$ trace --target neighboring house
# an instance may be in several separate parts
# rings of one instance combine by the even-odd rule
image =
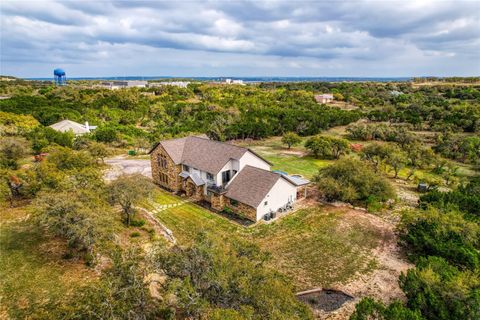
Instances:
[[[96,126],[90,126],[88,122],[85,122],[85,124],[81,124],[70,120],[63,120],[61,121],[56,123],[49,126],[51,128],[57,131],[64,132],[72,131],[75,135],[80,135],[88,133],[97,128]]]
[[[197,201],[208,201],[214,210],[222,211],[226,206],[240,215],[254,221],[261,220],[266,213],[273,212],[297,200],[300,188],[306,186],[294,180],[293,176],[284,175],[270,171],[271,164],[251,150],[237,146],[212,140],[202,137],[191,136],[183,138],[162,141],[156,144],[150,152],[151,157],[152,175],[154,182],[163,187],[176,192],[182,192]]]
[[[317,103],[321,103],[324,104],[332,102],[334,99],[333,95],[331,94],[319,94],[321,95],[316,95],[314,96]]]

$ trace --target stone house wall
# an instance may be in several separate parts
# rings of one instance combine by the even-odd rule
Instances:
[[[203,186],[196,186],[192,180],[190,179],[188,179],[185,185],[185,189],[186,195],[196,201],[202,200],[203,198]]]
[[[232,203],[232,199],[226,198],[225,196],[225,206],[227,207],[240,216],[248,219],[255,222],[257,221],[256,216],[257,212],[256,208],[254,208],[246,204],[239,202],[237,202],[234,206]]]
[[[182,178],[178,175],[181,173],[182,167],[180,164],[176,165],[161,145],[159,145],[152,152],[150,156],[151,162],[152,176],[154,183],[159,185],[172,191],[177,192],[182,189]],[[163,154],[166,160],[166,168],[161,168],[161,160]]]

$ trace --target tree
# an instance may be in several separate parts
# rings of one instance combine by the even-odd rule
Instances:
[[[66,192],[54,192],[44,193],[35,200],[35,206],[40,223],[50,232],[58,236],[66,238],[69,247],[89,254],[91,260],[93,247],[98,237],[97,225],[94,220],[91,202],[87,204],[73,191],[71,190]]]
[[[125,174],[117,178],[116,180],[112,181],[108,188],[109,194],[109,199],[111,203],[120,205],[125,218],[125,223],[129,226],[135,211],[134,206],[138,204],[142,200],[150,195],[154,189],[153,183],[146,177],[140,174],[125,175]]]
[[[286,132],[282,137],[282,143],[287,145],[288,149],[292,148],[290,147],[292,146],[300,143],[301,141],[301,139],[296,133],[292,132]]]
[[[124,252],[117,250],[113,252],[113,265],[102,273],[99,280],[78,289],[73,295],[68,304],[60,307],[56,310],[53,310],[53,318],[73,320],[76,319],[120,319],[124,320],[137,319],[171,319],[171,312],[158,301],[151,297],[148,289],[148,285],[145,281],[147,274],[147,269],[145,265],[145,259],[138,250],[131,249]]]
[[[39,153],[43,151],[47,146],[55,144],[59,145],[59,146],[71,148],[75,137],[72,131],[64,132],[60,132],[53,129],[49,127],[38,127],[29,133],[28,138],[32,143],[32,147],[35,153]]]
[[[109,155],[109,151],[104,144],[97,142],[93,141],[88,144],[87,150],[93,158],[98,159],[96,160],[100,159],[103,164],[104,162],[104,158],[108,156]]]
[[[385,201],[394,197],[395,193],[389,182],[383,177],[374,171],[367,163],[351,158],[343,158],[329,166],[320,169],[314,179],[322,196],[329,201],[337,200],[351,202],[359,201],[365,203],[369,197],[373,197],[379,201]]]
[[[341,155],[348,153],[349,149],[349,145],[348,141],[344,139],[326,136],[315,136],[310,138],[306,141],[305,146],[308,149],[313,153],[315,157],[339,159]]]
[[[84,151],[76,151],[68,148],[60,147],[56,147],[49,152],[47,159],[49,163],[53,164],[60,170],[67,170],[84,168],[93,165],[94,161],[88,152]]]
[[[418,261],[416,269],[409,269],[407,273],[400,276],[400,285],[408,300],[407,305],[411,310],[419,310],[425,319],[434,320],[467,319],[480,319],[480,279],[477,273],[469,271],[462,271],[454,266],[448,264],[445,259],[438,257],[429,257],[427,258],[422,258]]]
[[[442,257],[451,263],[463,267],[467,267],[473,270],[480,266],[480,245],[479,241],[480,233],[480,227],[477,223],[466,220],[462,214],[454,210],[443,212],[435,208],[429,208],[424,211],[407,211],[402,217],[401,223],[399,227],[400,234],[400,238],[404,246],[408,248],[412,259],[418,259],[423,256],[429,256],[433,255]]]
[[[118,137],[117,129],[112,126],[99,126],[94,132],[94,137],[97,141],[101,142],[105,142],[108,143],[116,141]]]
[[[27,142],[21,138],[7,137],[0,140],[0,166],[5,168],[18,169],[18,161],[26,156],[30,151]]]
[[[381,302],[375,300],[371,298],[367,297],[362,299],[355,307],[354,313],[350,316],[350,320],[416,320],[420,320],[424,319],[421,314],[418,310],[411,310],[406,307],[400,302],[396,301],[386,306]]]
[[[454,206],[463,212],[468,215],[475,215],[480,216],[480,178],[472,178],[467,184],[458,186],[457,188],[449,192],[442,192],[438,190],[433,190],[420,197],[420,208],[426,209],[429,205],[434,206],[442,210],[445,210]]]
[[[395,174],[393,178],[397,178],[398,176],[399,171],[406,165],[407,161],[407,160],[406,156],[402,150],[397,147],[393,146],[389,146],[391,147],[388,147],[388,151],[386,159],[386,163],[393,168]]]
[[[377,173],[380,167],[387,157],[389,152],[388,148],[385,144],[379,143],[371,143],[366,146],[362,149],[361,154],[360,153],[361,158],[366,160],[373,164],[375,170]]]
[[[305,143],[305,147],[312,152],[315,158],[323,157],[327,157],[330,153],[330,146],[331,148],[330,142],[326,139],[322,139],[317,136],[316,137],[312,137],[308,139]]]
[[[268,255],[260,251],[256,245],[242,241],[238,239],[228,246],[223,240],[210,237],[201,232],[190,247],[175,247],[168,252],[163,248],[157,249],[153,259],[155,268],[168,277],[164,286],[167,292],[176,296],[175,303],[172,307],[176,312],[175,318],[184,319],[184,318],[199,319],[209,315],[214,315],[213,319],[230,319],[226,316],[231,316],[235,319],[312,319],[312,315],[308,307],[297,300],[294,294],[293,287],[281,276],[272,270],[267,268]]]

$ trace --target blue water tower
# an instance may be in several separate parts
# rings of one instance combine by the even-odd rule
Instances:
[[[54,79],[55,85],[61,86],[66,85],[66,74],[64,70],[59,68],[58,68],[54,70]]]

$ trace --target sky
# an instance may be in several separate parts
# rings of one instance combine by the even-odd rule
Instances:
[[[134,76],[233,76],[368,77],[451,76],[480,76],[480,0],[442,1],[438,0],[368,1],[359,0],[341,1],[272,1],[114,1],[104,0],[88,1],[44,1],[2,0],[0,4],[0,74],[22,77],[50,77],[57,66],[63,68],[69,77]]]

